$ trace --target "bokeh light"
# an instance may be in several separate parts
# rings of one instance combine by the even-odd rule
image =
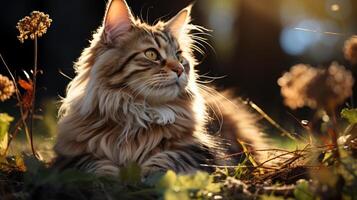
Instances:
[[[351,4],[350,0],[326,0],[326,5],[325,5],[327,13],[332,17],[340,20],[345,19],[350,16],[351,12]]]
[[[339,4],[332,4],[331,7],[331,11],[335,11],[335,12],[340,10],[340,8]]]
[[[302,31],[295,28],[299,28],[307,29],[311,30],[312,29],[320,31],[322,30],[321,24],[317,21],[313,20],[303,20],[303,21],[291,25],[284,28],[281,33],[280,43],[285,52],[291,55],[300,55],[304,53],[307,49],[315,44],[321,39],[321,35],[310,32]]]
[[[337,51],[335,47],[341,39],[340,34],[338,34],[346,31],[347,30],[342,30],[341,25],[342,20],[350,15],[351,8],[350,0],[324,0],[325,9],[317,9],[322,5],[314,1],[286,0],[288,1],[281,1],[280,12],[280,21],[283,26],[280,37],[280,44],[283,50],[288,54],[294,56],[303,56],[317,62],[321,62],[328,61]]]

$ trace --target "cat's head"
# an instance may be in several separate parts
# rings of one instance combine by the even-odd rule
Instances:
[[[195,80],[193,66],[195,63],[192,52],[193,40],[189,32],[197,27],[190,23],[190,16],[191,6],[186,7],[171,19],[165,22],[160,21],[153,25],[149,25],[135,18],[124,0],[111,0],[108,4],[102,27],[95,37],[95,45],[90,48],[90,52],[83,52],[95,57],[91,64],[90,69],[88,86],[92,92],[97,89],[102,90],[109,90],[112,92],[125,92],[136,98],[142,98],[151,103],[163,103],[174,100],[180,96],[187,92],[189,85]]]

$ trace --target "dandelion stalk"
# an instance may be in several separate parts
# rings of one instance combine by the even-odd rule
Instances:
[[[33,138],[33,118],[35,110],[36,90],[36,84],[37,76],[38,68],[37,70],[38,54],[38,48],[37,35],[35,35],[34,42],[34,61],[33,76],[32,80],[33,86],[33,91],[31,103],[31,107],[30,116],[29,121],[30,119],[30,129],[29,135],[28,135],[31,147],[32,152],[36,157],[37,155],[34,147]]]

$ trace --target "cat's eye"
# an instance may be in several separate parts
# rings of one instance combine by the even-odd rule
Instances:
[[[184,58],[181,54],[177,54],[177,58],[180,63],[183,63],[184,62]]]
[[[147,58],[153,61],[157,61],[159,58],[158,52],[154,49],[149,49],[144,52],[144,53]]]

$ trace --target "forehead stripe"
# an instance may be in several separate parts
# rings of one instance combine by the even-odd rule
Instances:
[[[117,74],[123,71],[123,70],[128,63],[137,56],[140,52],[136,52],[132,54],[123,62],[123,63],[120,67],[113,71],[109,76],[112,76]]]
[[[161,48],[161,46],[160,42],[157,37],[158,36],[153,35],[153,37],[158,47]]]
[[[174,39],[173,39],[171,34],[169,32],[165,31],[164,34],[168,39],[168,42],[173,43]]]
[[[135,74],[136,74],[150,70],[150,68],[138,68],[140,69],[136,69],[131,72],[127,75],[123,77],[121,82],[125,83],[126,82],[127,82],[129,78],[133,76]]]
[[[151,68],[146,68],[142,69],[138,69],[134,70],[127,75],[121,78],[120,81],[120,82],[108,85],[112,88],[116,88],[125,87],[126,85],[125,86],[126,82],[130,79],[129,78],[135,74],[136,74],[147,71]]]
[[[155,35],[162,38],[165,42],[169,42],[169,40],[165,34],[161,32],[156,32]]]

